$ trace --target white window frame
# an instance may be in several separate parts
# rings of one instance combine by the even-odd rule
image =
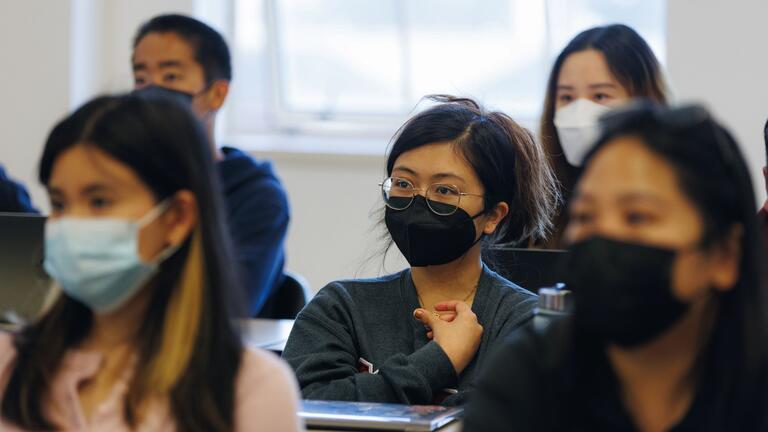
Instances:
[[[250,151],[280,153],[371,155],[380,156],[384,154],[391,138],[406,119],[424,105],[419,104],[403,115],[386,114],[379,116],[346,114],[330,120],[322,119],[316,114],[292,112],[284,109],[280,100],[280,81],[281,77],[275,4],[281,0],[261,0],[264,5],[266,41],[266,52],[269,63],[267,70],[267,102],[263,105],[268,117],[266,124],[255,130],[236,130],[228,119],[227,111],[233,109],[231,101],[222,111],[217,130],[218,141]],[[235,0],[195,0],[195,15],[222,31],[229,42],[233,57],[238,54],[234,50]],[[568,0],[545,0],[547,23],[562,21],[553,11],[564,4]],[[511,112],[516,121],[534,132],[538,129],[539,115],[517,115]],[[553,31],[548,23],[546,41],[552,61],[562,47],[563,42],[553,40]],[[403,69],[408,70],[407,50],[401,50]],[[665,63],[665,39],[658,53],[660,62]],[[243,78],[236,75],[232,90],[237,92],[237,81]],[[407,92],[408,74],[403,72],[405,80],[404,88]],[[405,20],[399,20],[399,26],[406,26]],[[416,0],[397,0],[402,3]],[[407,34],[407,30],[401,30],[400,34]],[[542,92],[542,106],[544,97]]]

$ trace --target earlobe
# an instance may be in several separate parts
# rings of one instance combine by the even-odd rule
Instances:
[[[225,101],[228,94],[229,86],[229,82],[222,80],[217,80],[212,84],[211,88],[210,99],[211,103],[210,104],[212,109],[217,110],[221,109]]]
[[[739,277],[741,258],[741,248],[743,233],[743,227],[740,225],[734,225],[728,237],[722,243],[715,255],[715,272],[713,276],[713,285],[717,291],[725,292],[733,288],[738,281]]]
[[[172,207],[169,213],[168,225],[166,237],[166,242],[171,246],[176,246],[184,242],[191,234],[198,222],[197,200],[193,193],[188,190],[181,190],[174,195]]]
[[[498,202],[491,213],[491,217],[486,223],[483,232],[488,235],[492,234],[496,229],[500,222],[507,216],[509,211],[509,205],[505,202]]]
[[[485,228],[483,231],[486,235],[489,235],[493,233],[498,225],[497,223],[489,222],[490,223],[486,223]]]

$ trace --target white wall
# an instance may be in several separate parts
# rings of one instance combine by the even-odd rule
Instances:
[[[768,13],[768,2],[763,0],[719,1],[684,0],[668,0],[668,70],[676,95],[680,101],[698,100],[705,103],[734,133],[750,166],[757,197],[760,205],[765,198],[765,189],[761,169],[765,162],[763,126],[768,116],[768,57],[765,53],[768,40],[768,26],[764,23]]]
[[[370,276],[378,274],[383,260],[375,256],[381,245],[372,212],[380,202],[378,185],[383,177],[384,157],[362,156],[348,156],[277,154],[258,154],[257,157],[268,157],[273,161],[288,192],[291,203],[292,218],[287,241],[287,267],[304,275],[315,291],[330,281],[342,278]],[[390,272],[404,268],[404,261],[395,259],[388,260],[387,268]],[[387,143],[382,142],[382,154]]]
[[[0,105],[0,163],[5,166],[9,173],[29,186],[36,205],[42,205],[47,200],[36,179],[38,158],[47,134],[56,120],[66,114],[69,102],[70,52],[69,43],[70,27],[69,22],[70,10],[68,1],[1,1],[0,6],[0,51],[2,58],[0,69],[0,91],[3,101]]]
[[[58,0],[54,1],[0,1],[0,50],[4,55],[0,83],[5,102],[0,109],[0,160],[13,174],[29,185],[36,203],[45,207],[45,195],[35,181],[36,164],[46,135],[53,123],[71,107],[99,92],[125,90],[131,86],[129,64],[131,36],[140,23],[156,13],[173,11],[191,13],[214,3],[197,0],[117,0],[106,2],[99,0]],[[768,29],[763,22],[768,13],[768,3],[758,0],[723,2],[692,0],[669,0],[667,64],[673,86],[680,100],[698,99],[707,102],[740,140],[757,183],[764,158],[762,143],[762,125],[768,113],[768,98],[764,97],[768,65],[764,50]],[[284,153],[263,155],[273,160],[286,186],[293,209],[293,217],[287,244],[288,267],[306,276],[315,290],[332,279],[375,274],[378,268],[375,262],[359,271],[364,258],[376,248],[375,236],[370,232],[373,222],[368,215],[378,199],[377,184],[382,178],[383,157],[294,155]],[[763,200],[762,182],[758,182],[759,200]],[[388,265],[388,270],[397,270],[401,263]],[[220,22],[227,19],[225,14],[216,18]],[[330,195],[320,190],[338,191]]]

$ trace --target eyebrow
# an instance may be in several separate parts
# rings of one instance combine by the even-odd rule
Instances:
[[[591,89],[610,88],[614,88],[618,87],[614,84],[609,82],[603,82],[602,83],[598,83],[587,85]],[[557,90],[567,90],[569,91],[574,90],[575,87],[571,85],[557,85]]]
[[[589,87],[591,89],[610,88],[614,88],[618,87],[615,84],[606,82],[607,83],[600,83],[590,84]]]
[[[432,175],[431,179],[435,180],[452,179],[456,179],[462,182],[465,182],[464,178],[454,173],[445,172],[443,173],[439,173]],[[418,176],[418,173],[414,170],[408,167],[404,166],[397,166],[393,168],[392,172],[399,171],[403,171],[414,176]]]
[[[464,179],[460,176],[456,174],[452,173],[438,173],[432,176],[432,178],[436,180],[449,179],[455,179],[464,182]]]
[[[158,64],[160,68],[175,67],[180,67],[184,64],[179,60],[163,60],[158,63]]]
[[[183,62],[179,60],[163,60],[158,63],[159,68],[183,67]],[[145,62],[139,63],[133,63],[133,71],[142,71],[147,69],[147,66]]]
[[[403,166],[395,166],[392,171],[393,173],[396,171],[403,171],[405,172],[413,175],[417,175],[416,171],[413,170],[413,169]]]
[[[640,192],[630,192],[632,193],[623,194],[618,197],[617,201],[621,204],[627,204],[639,201],[643,201],[652,202],[663,206],[667,202],[662,198],[648,193]]]
[[[103,192],[107,192],[111,190],[109,186],[102,184],[91,184],[82,189],[79,193],[85,195]],[[61,189],[54,187],[49,187],[48,189],[49,195],[54,196],[61,196],[65,195]]]
[[[667,201],[662,198],[648,193],[640,192],[630,192],[625,194],[620,195],[616,200],[619,204],[629,204],[641,201],[651,202],[660,205],[665,205]],[[572,203],[579,201],[590,203],[595,201],[595,197],[590,194],[580,193],[577,191],[572,195],[571,202]]]

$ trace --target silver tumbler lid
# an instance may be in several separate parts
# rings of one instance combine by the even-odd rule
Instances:
[[[541,288],[538,292],[538,308],[539,312],[569,313],[571,307],[570,303],[571,291],[564,289],[565,285],[563,284],[558,284],[553,287],[549,287]]]

